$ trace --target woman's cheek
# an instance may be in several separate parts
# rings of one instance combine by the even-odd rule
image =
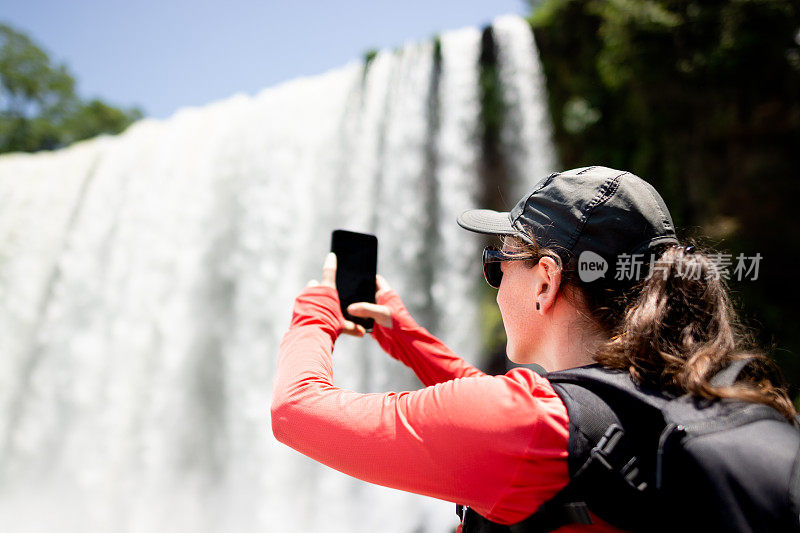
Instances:
[[[515,281],[533,282],[527,279],[521,280],[514,276],[505,276],[498,293],[496,300],[500,310],[507,339],[507,356],[514,362],[525,362],[526,354],[531,351],[537,342],[537,320],[536,311],[533,302],[533,294],[528,283],[514,284]]]

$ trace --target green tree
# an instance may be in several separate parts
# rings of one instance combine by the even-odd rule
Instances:
[[[55,65],[45,52],[27,36],[5,24],[0,24],[0,153],[16,151],[32,152],[63,147],[73,142],[105,133],[115,134],[120,132],[143,115],[139,109],[121,110],[98,100],[85,102],[78,97],[75,91],[75,80],[64,65]]]

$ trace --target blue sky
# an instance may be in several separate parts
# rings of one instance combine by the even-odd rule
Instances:
[[[28,34],[57,61],[65,63],[78,82],[77,91],[83,97],[98,97],[120,107],[139,105],[148,117],[165,118],[181,107],[201,105],[242,92],[249,94],[292,78],[320,73],[361,57],[368,48],[393,48],[409,41],[424,40],[444,30],[488,24],[495,16],[509,13],[526,14],[528,9],[525,0],[422,0],[315,2],[232,0],[213,2],[202,0],[129,0],[11,0],[0,9],[0,20]]]

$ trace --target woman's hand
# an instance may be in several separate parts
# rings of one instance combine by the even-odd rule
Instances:
[[[351,315],[361,318],[372,318],[378,324],[385,328],[392,328],[392,322],[391,312],[388,306],[364,302],[360,302],[349,305],[347,310]],[[376,275],[376,302],[384,294],[391,289],[387,281],[381,275]]]
[[[359,302],[350,305],[347,310],[351,315],[361,318],[372,318],[383,327],[391,328],[392,322],[390,309],[386,306],[363,302]],[[307,287],[320,286],[325,286],[336,289],[336,279],[337,261],[335,253],[329,253],[326,258],[323,267],[322,281],[312,280],[308,282]],[[342,333],[362,338],[366,333],[365,328],[348,320],[344,320]],[[391,289],[387,282],[382,276],[378,275],[376,279],[376,300]]]

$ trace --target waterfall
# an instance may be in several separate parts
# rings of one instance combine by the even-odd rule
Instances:
[[[119,136],[92,139],[55,152],[0,156],[0,523],[13,532],[166,532],[451,531],[457,524],[452,504],[363,483],[319,464],[276,442],[270,430],[269,409],[277,348],[288,325],[293,299],[309,279],[319,277],[332,229],[342,228],[378,234],[379,268],[419,320],[470,362],[479,363],[481,345],[477,295],[481,278],[479,238],[455,225],[456,215],[476,204],[480,138],[478,78],[481,32],[476,28],[447,32],[433,42],[414,43],[313,77],[292,80],[252,96],[239,95],[204,107],[183,109],[167,120],[141,120]],[[495,22],[502,76],[514,120],[508,123],[508,156],[514,184],[545,176],[553,164],[539,68],[530,30],[521,19],[502,17]],[[336,385],[366,393],[420,387],[410,371],[381,352],[371,339],[344,338],[337,342],[334,356]]]
[[[524,20],[514,16],[502,16],[494,20],[493,29],[499,48],[504,51],[498,58],[501,82],[504,89],[504,98],[512,113],[507,113],[502,133],[501,147],[511,169],[512,177],[510,185],[511,202],[516,202],[531,186],[531,177],[544,177],[558,169],[555,154],[555,149],[551,141],[552,133],[546,107],[546,91],[544,77],[530,27]]]

